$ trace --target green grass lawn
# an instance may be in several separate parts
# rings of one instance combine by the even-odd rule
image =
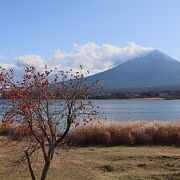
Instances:
[[[63,149],[59,149],[56,154],[47,179],[52,180],[86,180],[90,179],[97,180],[120,179],[124,180],[133,179],[131,180],[139,179],[137,180],[144,179],[180,179],[180,148],[174,147],[159,147],[161,146],[153,147],[149,146],[131,147],[119,146],[117,147],[86,147],[72,148],[67,150]],[[20,180],[30,179],[27,169],[20,174],[17,169],[9,173],[10,167],[6,165],[8,165],[10,160],[14,158],[16,153],[8,150],[4,146],[0,145],[0,166],[1,172],[0,179],[5,180]],[[36,169],[36,173],[40,172],[40,166],[43,160],[40,158],[37,163],[35,169]]]

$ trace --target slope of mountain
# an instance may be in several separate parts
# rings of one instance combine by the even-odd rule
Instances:
[[[103,85],[105,90],[111,91],[130,90],[157,90],[164,89],[162,90],[176,89],[180,88],[180,62],[176,60],[157,50],[154,50],[148,53],[132,59],[113,68],[103,72],[96,74],[92,76],[88,77],[88,81],[90,82],[94,81],[98,79]]]

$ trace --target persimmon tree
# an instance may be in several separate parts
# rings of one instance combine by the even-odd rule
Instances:
[[[8,101],[10,105],[7,109],[8,109],[4,115],[3,122],[13,121],[28,132],[28,135],[26,141],[26,147],[21,157],[17,162],[20,163],[26,163],[32,178],[34,180],[36,179],[33,167],[33,157],[36,152],[40,150],[42,151],[44,162],[40,179],[45,180],[47,176],[54,154],[57,148],[63,145],[66,137],[71,130],[82,124],[86,124],[94,119],[98,115],[97,109],[98,107],[94,105],[90,99],[89,101],[89,95],[93,92],[97,91],[101,86],[98,81],[91,84],[86,83],[86,79],[81,72],[74,72],[70,69],[69,71],[61,71],[57,69],[49,69],[46,65],[43,70],[38,70],[34,67],[25,67],[23,76],[18,82],[15,79],[13,70],[7,70],[0,67],[0,75],[1,93]]]

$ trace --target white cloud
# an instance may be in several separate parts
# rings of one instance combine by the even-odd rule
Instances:
[[[89,70],[92,74],[106,70],[122,63],[128,60],[150,51],[154,49],[150,47],[143,47],[132,42],[129,42],[127,46],[123,47],[119,47],[111,44],[104,44],[100,45],[93,43],[90,42],[82,45],[74,44],[73,49],[74,50],[70,52],[64,51],[60,49],[55,50],[52,56],[49,60],[44,60],[41,56],[37,55],[29,55],[19,56],[15,58],[14,63],[10,64],[0,64],[0,66],[4,67],[5,68],[13,68],[17,74],[21,75],[23,71],[23,68],[27,66],[33,66],[39,69],[43,69],[45,65],[52,67],[50,68],[55,67],[67,69],[65,68],[71,68],[75,70],[75,71],[79,70],[79,66],[82,65],[85,70]],[[4,59],[4,56],[0,55],[0,59]]]
[[[0,67],[6,69],[16,69],[16,66],[13,64],[6,63],[4,62],[6,58],[4,55],[0,54]]]
[[[41,57],[42,56],[34,55],[23,55],[25,56],[20,56],[15,58],[15,62],[16,66],[24,68],[23,67],[29,66],[33,66],[37,68],[44,68],[44,67],[46,63]]]
[[[106,44],[98,45],[93,43],[89,43],[81,45],[74,44],[74,51],[72,52],[67,52],[60,50],[55,50],[55,51],[51,60],[52,63],[56,64],[60,64],[67,67],[76,68],[80,66],[78,65],[82,65],[85,69],[89,69],[92,72],[98,72],[111,68],[124,62],[130,59],[152,50],[154,49],[150,47],[143,47],[132,42],[131,42],[125,47],[121,47],[115,46],[111,44]]]

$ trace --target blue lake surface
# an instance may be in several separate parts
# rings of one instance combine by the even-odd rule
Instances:
[[[99,119],[103,119],[117,121],[125,121],[146,120],[151,120],[172,121],[180,121],[180,100],[130,100],[110,99],[105,99],[101,100],[92,100],[94,104],[99,106],[99,115]],[[2,106],[0,102],[0,110],[1,108],[0,116],[0,120],[1,120],[3,116],[2,116],[7,108],[2,109],[3,106]],[[57,101],[55,106],[54,107],[58,109],[60,107],[60,103],[62,103],[62,101]]]
[[[102,119],[113,120],[121,121],[148,120],[153,120],[172,121],[176,120],[174,121],[180,120],[180,100],[128,100],[111,99],[107,100],[93,100],[95,104],[99,106],[100,107],[100,111],[102,114]]]

